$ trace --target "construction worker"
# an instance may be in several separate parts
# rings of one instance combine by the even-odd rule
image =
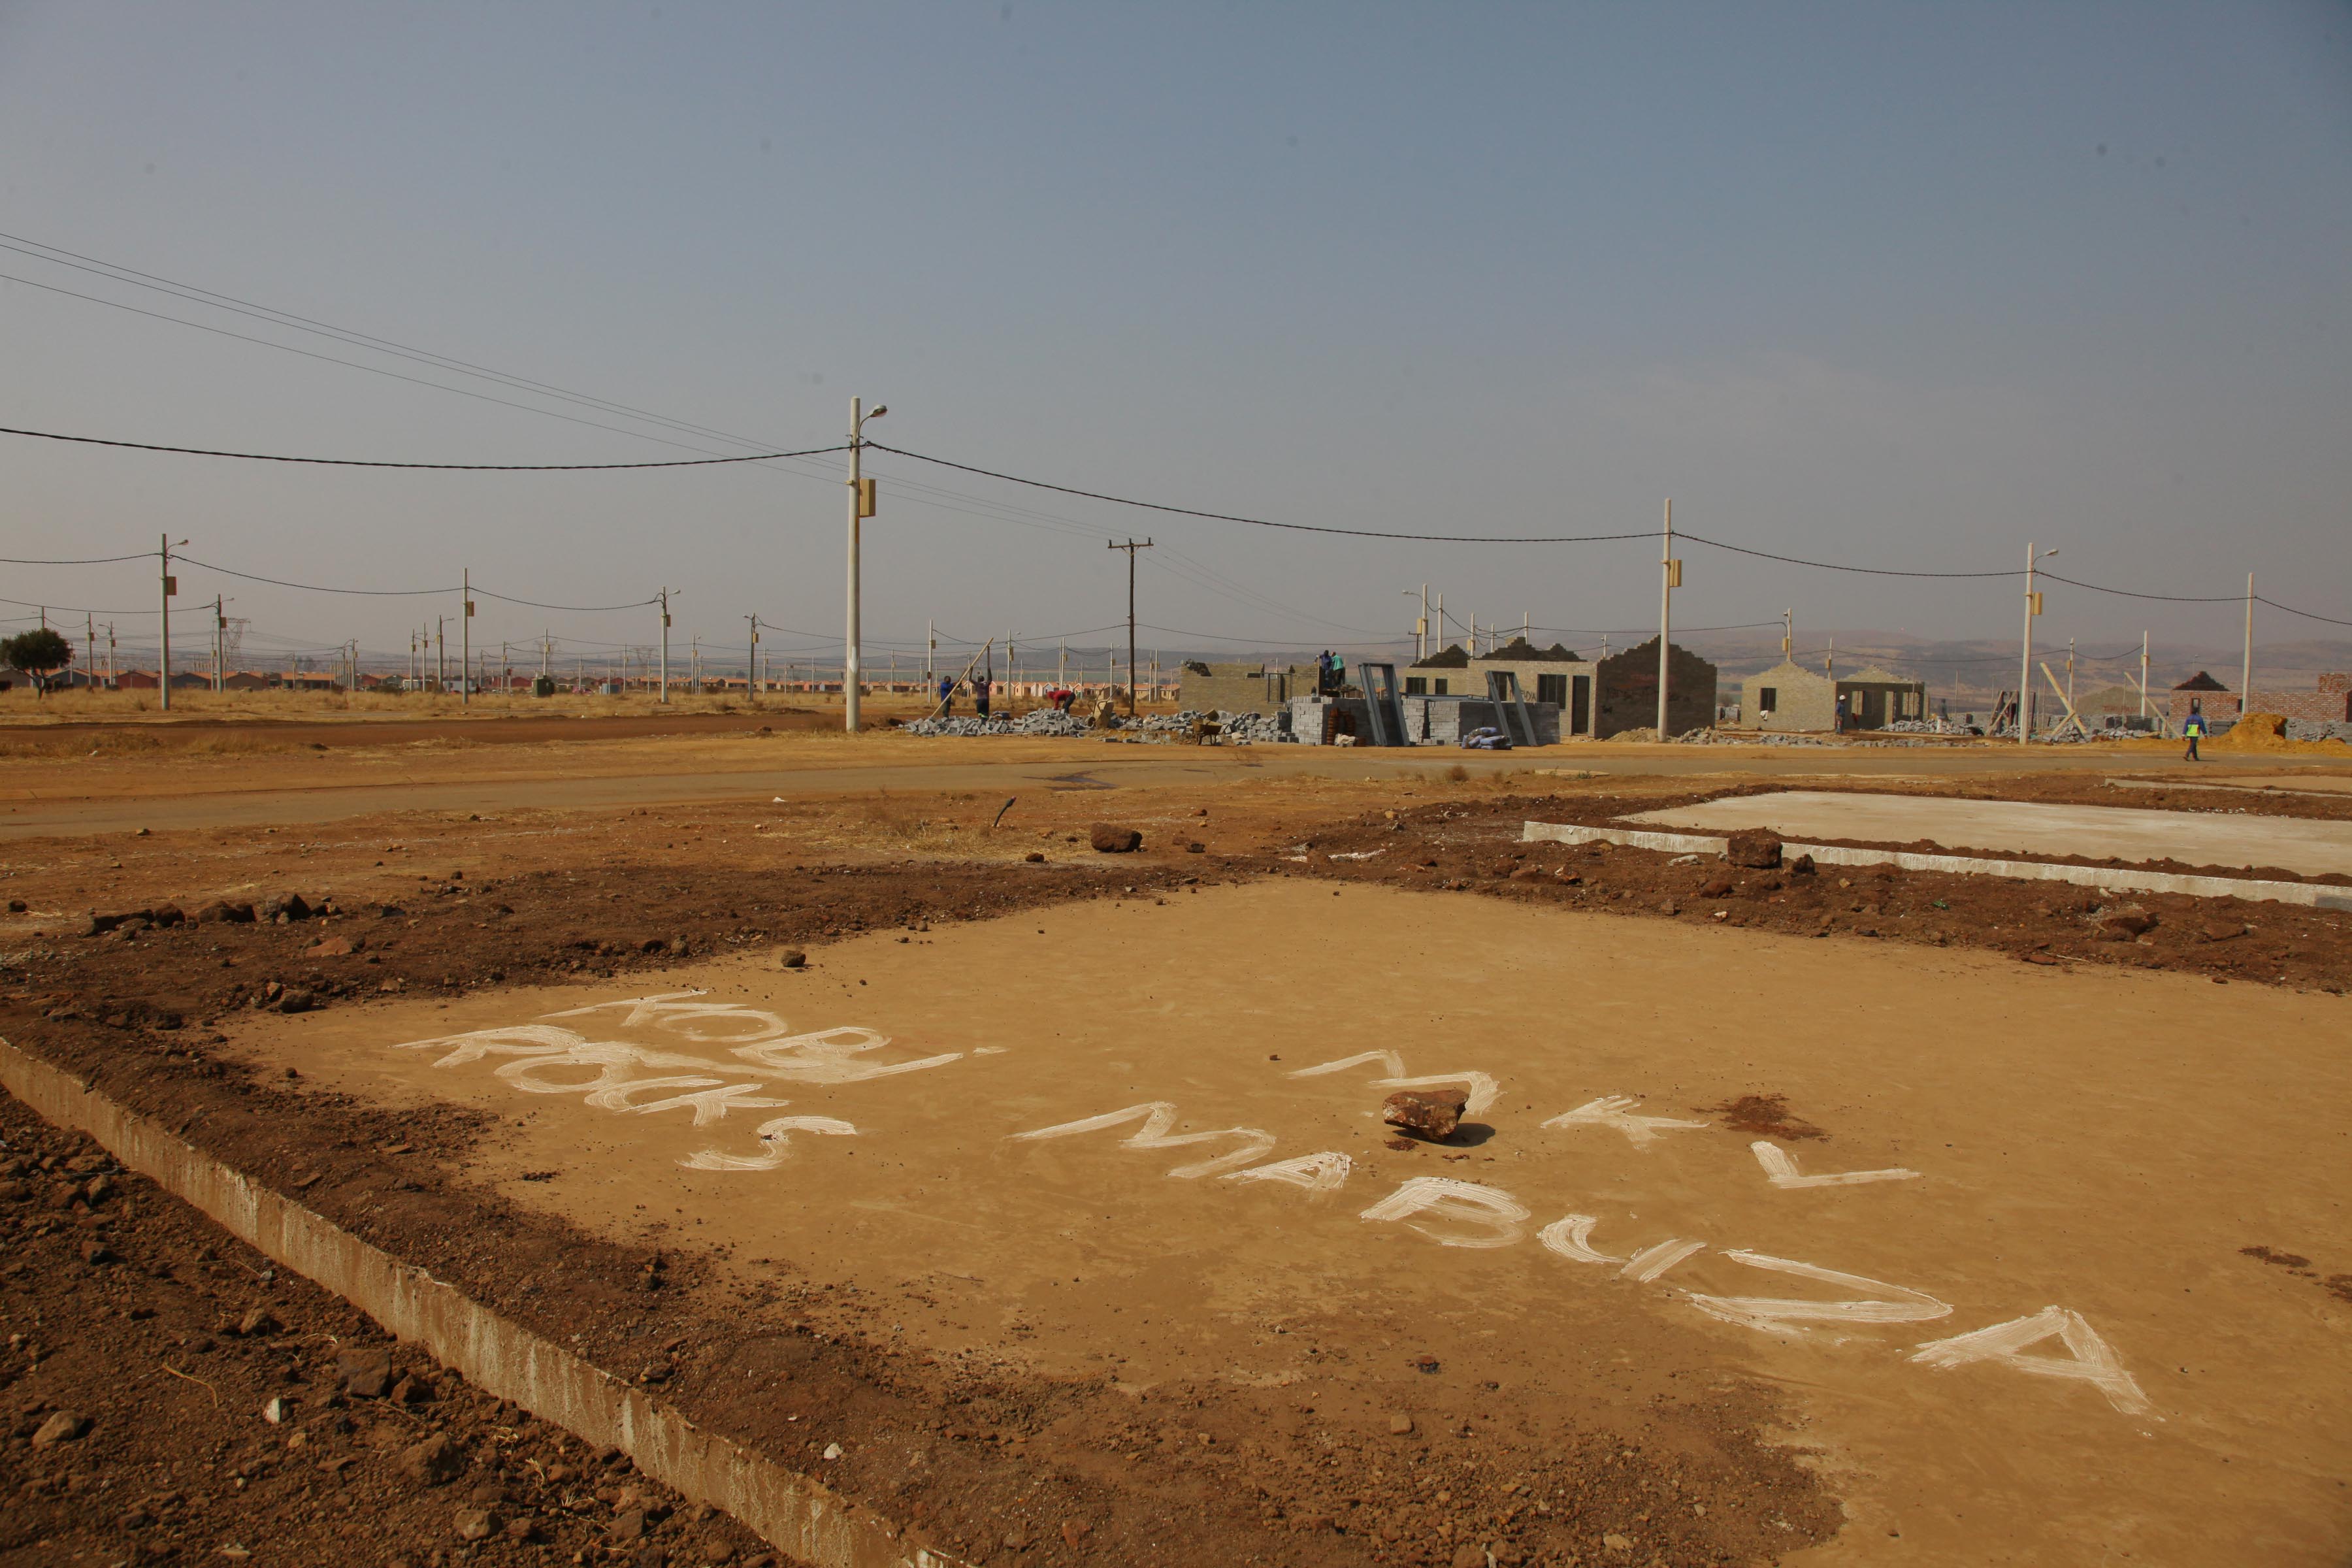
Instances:
[[[951,714],[952,700],[957,681],[951,677],[942,676],[938,682],[938,698],[940,716]]]
[[[2201,699],[2191,698],[2189,711],[2182,726],[2187,743],[2184,760],[2193,762],[2200,761],[2199,747],[2200,739],[2207,733],[2206,723],[2201,711]]]
[[[985,722],[991,716],[991,696],[993,683],[988,675],[983,674],[975,679],[972,684],[976,700],[976,710],[979,718]]]

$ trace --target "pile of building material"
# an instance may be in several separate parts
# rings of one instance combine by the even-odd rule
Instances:
[[[1254,744],[1291,742],[1294,739],[1281,717],[1245,711],[1185,710],[1171,715],[1149,715],[1133,721],[1118,720],[1118,728],[1188,734],[1203,724],[1215,726],[1213,732],[1202,735],[1203,744]]]
[[[1041,707],[1011,721],[994,719],[984,721],[975,717],[961,715],[919,719],[903,726],[905,732],[920,735],[970,737],[1014,735],[1032,736],[1078,737],[1091,732],[1087,721]]]

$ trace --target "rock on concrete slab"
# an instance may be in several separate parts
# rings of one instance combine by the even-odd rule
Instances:
[[[1466,1108],[1466,1094],[1460,1089],[1425,1089],[1397,1091],[1383,1102],[1382,1121],[1410,1134],[1427,1139],[1443,1139],[1454,1133]]]
[[[1139,849],[1142,835],[1137,830],[1097,822],[1090,828],[1090,844],[1096,851],[1103,853],[1129,853]]]

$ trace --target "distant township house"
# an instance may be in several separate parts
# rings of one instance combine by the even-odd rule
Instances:
[[[1271,716],[1286,711],[1292,698],[1317,694],[1317,670],[1315,665],[1276,665],[1260,662],[1213,663],[1186,660],[1180,674],[1179,707],[1197,712],[1221,711]]]
[[[1521,637],[1486,654],[1474,656],[1454,644],[1413,664],[1403,672],[1407,695],[1486,697],[1491,670],[1515,674],[1524,700],[1554,703],[1559,708],[1561,736],[1603,737],[1655,725],[1657,714],[1658,639],[1654,637],[1606,659],[1588,660],[1559,645],[1539,649]],[[1717,667],[1678,645],[1670,649],[1668,730],[1675,735],[1713,725],[1718,682]]]
[[[1773,668],[1742,680],[1741,724],[1744,728],[1785,732],[1831,731],[1836,727],[1839,699],[1844,699],[1847,730],[1875,730],[1897,721],[1925,718],[1927,708],[1926,682],[1906,679],[1874,665],[1840,679],[1807,669],[1786,659]]]
[[[2253,689],[2247,703],[2242,706],[2237,694],[2202,669],[2172,689],[2168,716],[2176,730],[2188,715],[2191,700],[2201,702],[2200,713],[2208,719],[2235,719],[2246,711],[2277,714],[2286,718],[2323,723],[2352,722],[2352,673],[2328,672],[2318,675],[2314,688],[2308,690]]]

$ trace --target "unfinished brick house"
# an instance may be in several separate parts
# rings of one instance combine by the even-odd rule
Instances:
[[[1181,671],[1179,702],[1181,708],[1200,712],[1221,711],[1274,716],[1286,710],[1292,697],[1315,695],[1318,673],[1313,664],[1280,666],[1256,662],[1212,663],[1187,660]]]
[[[1572,735],[1591,733],[1596,664],[1558,644],[1540,649],[1521,637],[1481,655],[1473,656],[1454,644],[1401,671],[1404,693],[1411,696],[1485,698],[1488,690],[1487,672],[1503,670],[1515,676],[1524,701],[1553,703],[1559,710],[1560,732]]]
[[[2234,719],[2246,711],[2276,714],[2285,718],[2322,723],[2352,722],[2352,673],[2322,672],[2310,689],[2252,689],[2250,700],[2242,707],[2237,694],[2202,669],[2173,689],[2167,715],[2176,731],[2188,713],[2191,700],[2201,700],[2201,711],[2208,720]]]
[[[1604,739],[1625,731],[1648,728],[1656,723],[1659,638],[1653,638],[1595,664],[1596,698],[1593,733]],[[1717,667],[1678,645],[1669,645],[1668,731],[1671,736],[1714,726],[1718,684]]]
[[[1871,665],[1843,679],[1808,670],[1785,658],[1779,666],[1743,679],[1740,723],[1745,728],[1774,731],[1829,731],[1835,728],[1837,700],[1844,698],[1848,730],[1877,730],[1895,721],[1926,717],[1927,686]]]

